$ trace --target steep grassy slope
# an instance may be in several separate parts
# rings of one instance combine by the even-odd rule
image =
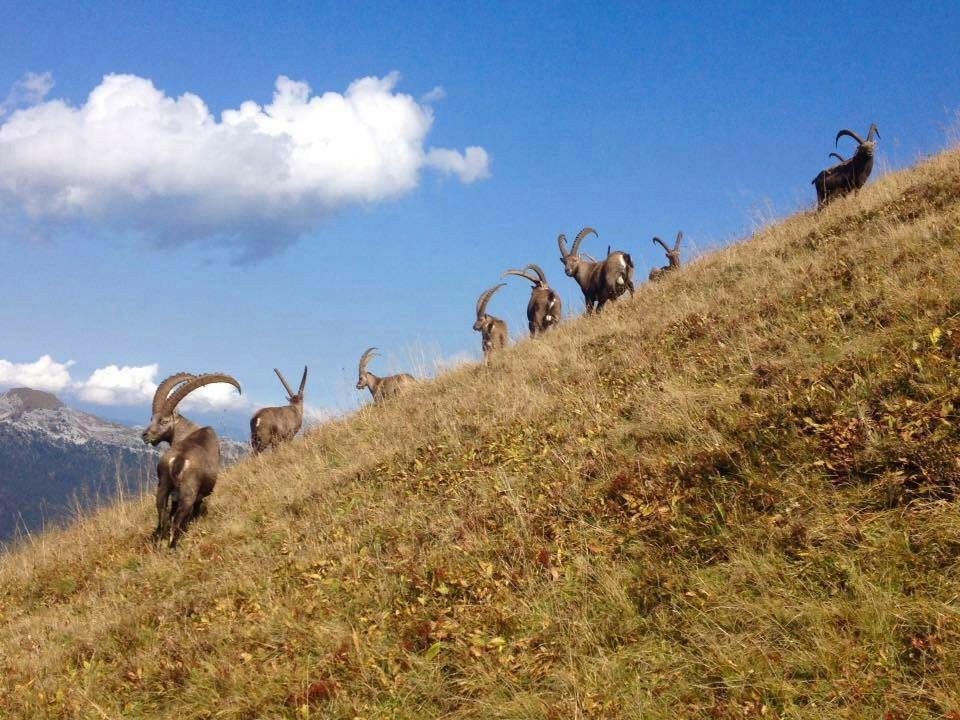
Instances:
[[[396,718],[960,718],[960,516],[957,444],[960,428],[960,152],[949,151],[910,171],[891,175],[820,213],[799,215],[701,260],[600,316],[571,322],[544,341],[520,343],[487,366],[459,369],[393,403],[323,427],[278,454],[242,463],[221,478],[208,515],[193,527],[178,553],[152,550],[146,539],[154,518],[149,499],[119,505],[0,560],[0,717],[253,718],[265,717]]]

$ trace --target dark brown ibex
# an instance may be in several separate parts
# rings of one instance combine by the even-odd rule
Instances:
[[[593,313],[595,304],[598,313],[608,301],[615,299],[628,290],[632,296],[634,292],[633,276],[634,264],[629,254],[621,251],[608,252],[607,257],[602,261],[586,261],[580,256],[579,247],[583,239],[590,233],[598,234],[593,228],[585,227],[576,236],[572,249],[567,250],[565,234],[558,235],[558,244],[566,275],[575,279],[578,283],[584,295],[587,313]]]
[[[532,283],[531,294],[527,309],[528,326],[531,336],[544,332],[558,323],[562,317],[562,304],[560,296],[549,287],[544,271],[536,264],[530,263],[522,270],[512,269],[505,271],[503,275],[514,275],[524,278]],[[528,275],[525,270],[532,270],[537,276]]]
[[[219,438],[211,427],[201,427],[177,413],[177,406],[189,394],[200,387],[213,383],[229,383],[242,392],[239,383],[229,375],[217,373],[195,376],[188,373],[178,373],[161,382],[154,394],[150,424],[142,433],[143,441],[155,446],[161,442],[168,442],[170,446],[157,465],[158,482],[156,497],[158,524],[154,534],[155,540],[169,539],[169,547],[175,548],[187,524],[202,511],[203,500],[213,491],[219,470],[220,460]]]
[[[501,319],[487,314],[486,309],[488,303],[493,294],[507,283],[501,283],[481,293],[477,301],[476,308],[476,320],[473,326],[473,330],[480,332],[482,339],[482,348],[485,360],[489,359],[490,354],[496,350],[506,347],[509,335],[507,323]]]
[[[853,156],[844,161],[841,156],[831,153],[841,160],[838,164],[821,171],[813,180],[817,195],[818,207],[822,207],[833,199],[850,193],[863,187],[872,171],[877,140],[880,136],[876,124],[871,124],[866,140],[861,139],[853,130],[845,129],[838,131],[835,142],[845,135],[851,137],[859,143]]]
[[[289,405],[282,407],[268,407],[257,411],[250,422],[252,448],[254,454],[258,454],[269,448],[273,448],[292,439],[301,428],[304,409],[304,389],[307,376],[307,367],[305,366],[297,394],[293,392],[279,369],[274,369],[287,394]]]
[[[359,363],[359,378],[356,386],[357,390],[369,389],[375,403],[379,403],[384,399],[397,394],[406,387],[415,382],[415,378],[408,374],[400,374],[383,377],[379,377],[366,370],[368,362],[375,354],[377,348],[371,347],[364,352]]]
[[[663,278],[662,277],[668,272],[678,269],[681,265],[680,252],[680,246],[683,236],[683,232],[679,231],[676,237],[675,245],[672,249],[665,244],[663,240],[658,237],[654,237],[652,241],[659,244],[664,248],[668,261],[668,265],[651,269],[648,280],[653,281]]]

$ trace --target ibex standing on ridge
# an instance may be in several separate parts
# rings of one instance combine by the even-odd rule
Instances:
[[[155,541],[169,538],[169,547],[175,548],[187,524],[201,512],[203,501],[214,489],[220,465],[219,439],[211,427],[201,427],[180,415],[175,408],[189,394],[200,387],[213,383],[229,383],[242,393],[239,383],[231,376],[217,373],[195,376],[188,373],[178,373],[163,380],[155,392],[150,423],[142,434],[143,441],[155,446],[164,441],[171,444],[157,465],[158,482],[156,497],[158,524],[154,534]]]
[[[634,264],[629,254],[621,251],[608,252],[607,257],[602,261],[588,261],[583,259],[579,252],[579,247],[583,239],[590,233],[598,234],[593,228],[585,227],[576,236],[572,249],[568,251],[566,244],[566,237],[562,233],[558,237],[558,244],[566,275],[575,279],[583,291],[587,314],[594,312],[594,302],[598,313],[608,301],[615,299],[627,291],[632,295],[634,291],[633,276]]]
[[[678,269],[681,265],[680,254],[680,246],[683,236],[683,232],[679,230],[673,249],[669,248],[660,237],[654,237],[652,241],[659,244],[664,248],[668,261],[668,265],[651,269],[648,280],[653,281],[663,278],[662,277],[668,272]]]
[[[834,153],[830,154],[840,159],[839,163],[820,172],[813,180],[817,195],[818,208],[823,206],[833,199],[850,193],[863,187],[872,171],[877,140],[880,136],[876,124],[871,124],[866,140],[861,139],[853,130],[845,129],[838,132],[835,141],[835,145],[843,135],[849,136],[858,142],[858,146],[853,156],[846,160]]]
[[[282,407],[268,407],[257,411],[250,421],[251,443],[254,454],[258,454],[269,448],[274,448],[284,442],[291,441],[302,426],[304,407],[304,389],[307,376],[307,367],[305,366],[298,391],[294,394],[279,369],[274,369],[287,394],[289,405]]]
[[[356,386],[357,390],[369,389],[375,403],[379,403],[384,399],[397,394],[406,387],[415,382],[415,378],[411,375],[405,373],[383,377],[379,377],[366,370],[368,362],[375,354],[377,348],[371,347],[364,352],[359,362],[359,378]]]
[[[473,326],[473,330],[480,332],[482,339],[482,348],[485,361],[489,359],[490,354],[494,351],[506,347],[508,338],[508,327],[506,322],[499,318],[487,314],[486,309],[488,303],[493,294],[507,283],[501,283],[481,293],[477,301],[476,308],[476,320]]]
[[[562,317],[562,304],[560,296],[549,287],[545,274],[538,265],[531,263],[522,270],[512,269],[505,271],[503,275],[515,275],[526,279],[532,283],[531,294],[527,309],[528,326],[531,336],[544,332],[558,323]],[[525,270],[531,270],[535,273],[536,277],[527,274]]]

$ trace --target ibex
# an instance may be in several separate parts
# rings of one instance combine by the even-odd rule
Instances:
[[[524,278],[532,283],[531,294],[527,309],[528,325],[531,337],[543,332],[559,323],[562,316],[562,304],[560,296],[549,287],[545,274],[538,265],[531,263],[522,270],[512,269],[505,271],[503,275],[514,275]],[[531,270],[537,275],[535,277],[526,273],[525,270]]]
[[[481,293],[477,301],[476,308],[476,320],[473,326],[473,330],[480,332],[482,339],[482,348],[485,360],[489,359],[490,354],[496,350],[506,347],[508,338],[508,327],[506,322],[499,318],[487,314],[486,309],[488,303],[493,294],[507,283],[501,283]]]
[[[683,232],[679,230],[673,249],[669,248],[660,237],[654,237],[652,241],[659,244],[664,248],[668,261],[668,265],[651,269],[648,280],[653,281],[663,278],[662,277],[668,272],[678,269],[681,265],[680,254],[680,244],[683,237]]]
[[[269,448],[273,448],[292,439],[301,428],[304,408],[304,389],[307,376],[307,367],[305,366],[298,391],[294,394],[279,369],[274,369],[287,394],[289,405],[284,407],[268,407],[257,411],[250,421],[251,443],[254,454],[258,454]]]
[[[220,451],[219,440],[212,427],[201,427],[177,413],[177,406],[189,394],[200,387],[213,383],[229,383],[242,392],[239,383],[231,376],[217,373],[195,376],[188,373],[178,373],[163,380],[155,392],[150,423],[142,434],[143,441],[155,446],[161,442],[168,442],[170,446],[157,465],[158,482],[156,496],[158,524],[153,537],[158,541],[168,537],[170,548],[175,548],[187,524],[201,512],[203,501],[214,489],[220,465]]]
[[[866,140],[861,139],[853,130],[843,129],[837,133],[835,144],[844,135],[850,136],[858,142],[858,146],[853,156],[845,160],[839,155],[831,153],[840,160],[838,164],[821,171],[812,182],[816,188],[818,207],[822,207],[831,200],[857,190],[863,187],[872,171],[876,146],[876,140],[880,137],[876,124],[871,124]]]
[[[593,228],[585,227],[576,236],[572,249],[568,251],[566,244],[566,237],[562,233],[558,237],[558,244],[566,275],[575,279],[583,292],[588,314],[594,312],[594,302],[598,313],[608,301],[615,299],[628,290],[632,296],[634,292],[633,277],[634,264],[629,254],[621,251],[609,252],[604,261],[588,261],[583,259],[579,252],[579,247],[583,239],[590,233],[598,234]]]
[[[379,377],[366,370],[368,362],[375,354],[377,348],[371,347],[364,352],[359,363],[359,378],[356,386],[357,390],[369,389],[375,403],[379,403],[384,399],[397,394],[409,385],[415,382],[414,377],[408,374],[400,374],[383,377]]]

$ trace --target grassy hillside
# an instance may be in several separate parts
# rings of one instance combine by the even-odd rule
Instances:
[[[597,317],[569,322],[544,341],[519,343],[486,367],[459,368],[396,402],[325,426],[276,454],[242,463],[221,477],[207,516],[194,525],[178,552],[155,551],[146,540],[155,520],[150,498],[120,504],[0,560],[0,716],[39,718],[744,718],[960,718],[960,458],[960,152],[954,150],[872,184],[861,195],[771,226],[745,242],[704,258]]]

